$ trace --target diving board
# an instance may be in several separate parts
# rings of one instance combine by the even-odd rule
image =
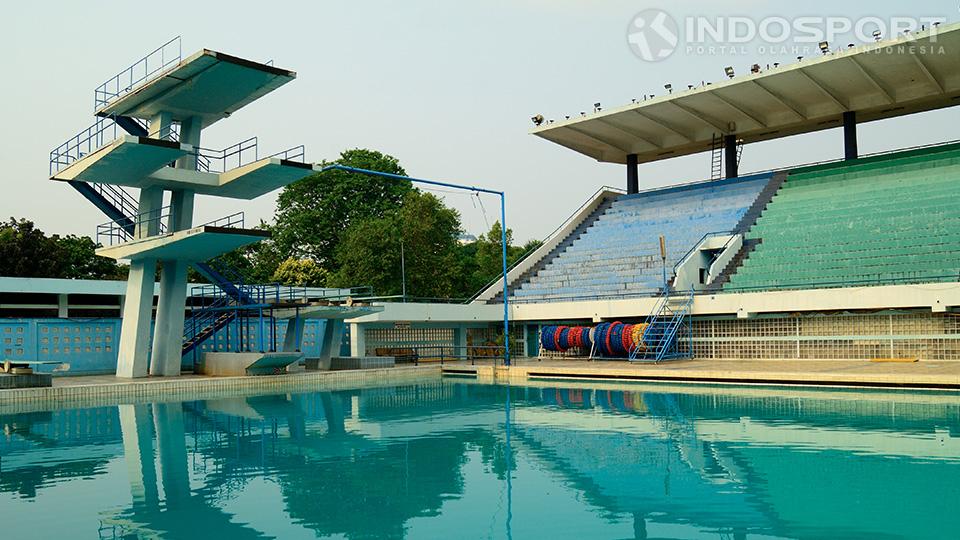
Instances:
[[[171,114],[176,122],[198,117],[204,129],[218,121],[227,118],[240,109],[293,80],[296,76],[296,72],[210,50],[203,49],[180,62],[161,75],[152,79],[141,86],[110,101],[95,112],[100,116],[123,116],[150,120],[161,113]]]

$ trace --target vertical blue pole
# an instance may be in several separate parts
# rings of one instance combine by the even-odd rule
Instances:
[[[507,267],[507,229],[505,221],[505,194],[500,192],[501,204],[501,231],[502,253],[503,306],[504,318],[505,366],[511,366],[509,344],[509,325]]]
[[[259,352],[266,352],[265,343],[265,332],[263,314],[263,310],[261,307],[258,311],[259,318],[258,337]]]

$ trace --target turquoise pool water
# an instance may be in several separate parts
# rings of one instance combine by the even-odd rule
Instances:
[[[957,538],[960,534],[960,395],[643,385],[615,387],[556,383],[527,387],[488,386],[457,379],[395,387],[117,406],[0,415],[0,538],[439,538],[851,538]]]

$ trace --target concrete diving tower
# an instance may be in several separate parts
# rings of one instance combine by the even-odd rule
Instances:
[[[270,236],[268,232],[244,228],[242,213],[198,226],[193,223],[194,201],[196,194],[251,200],[317,172],[317,167],[302,162],[303,146],[270,156],[260,157],[256,137],[218,151],[201,147],[201,131],[296,78],[295,72],[205,49],[184,59],[180,57],[178,37],[95,89],[96,125],[51,152],[51,179],[70,183],[114,219],[98,228],[99,256],[131,262],[119,348],[117,377],[178,376],[181,369],[188,267]],[[154,278],[158,262],[161,268],[160,287],[151,347]],[[123,188],[139,188],[139,196],[134,200]],[[176,50],[167,51],[174,42]]]

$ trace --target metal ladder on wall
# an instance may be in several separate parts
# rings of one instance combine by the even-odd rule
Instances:
[[[684,294],[672,293],[667,288],[658,301],[647,320],[647,326],[643,334],[642,343],[631,349],[629,357],[630,361],[651,361],[657,363],[666,360],[692,357],[692,338],[690,317],[694,295],[692,289]],[[685,335],[689,341],[686,348],[680,347],[680,336]]]
[[[712,138],[711,145],[711,173],[710,178],[713,180],[718,180],[722,178],[724,169],[723,165],[724,153],[724,136],[715,133]],[[744,147],[744,143],[742,139],[737,139],[737,164],[739,168],[741,162]]]

